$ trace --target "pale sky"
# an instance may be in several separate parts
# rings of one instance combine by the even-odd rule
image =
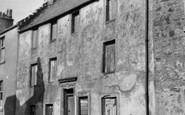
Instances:
[[[0,0],[0,11],[6,12],[6,9],[12,9],[13,11],[14,24],[18,23],[17,22],[31,14],[37,9],[44,3],[44,0]]]

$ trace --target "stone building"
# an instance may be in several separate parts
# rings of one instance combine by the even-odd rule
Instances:
[[[16,74],[17,58],[18,40],[18,38],[17,25],[13,26],[13,20],[11,16],[11,13],[9,14],[8,12],[10,11],[11,12],[11,10],[7,10],[7,14],[3,13],[3,16],[1,12],[0,13],[0,115],[13,115],[15,114],[16,96],[16,91],[15,87],[16,83]]]
[[[20,28],[17,73],[17,79],[16,96],[17,100],[16,109],[16,115],[147,115],[185,115],[185,104],[184,59],[185,55],[184,50],[184,6],[184,0],[57,0],[53,0],[51,5],[31,20],[27,18],[19,22]]]

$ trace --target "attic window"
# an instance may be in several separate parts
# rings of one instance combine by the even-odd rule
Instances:
[[[77,32],[77,31],[79,28],[79,11],[75,11],[77,12],[72,13],[71,26],[71,33],[73,33]]]
[[[51,32],[50,36],[50,40],[51,42],[55,40],[56,40],[57,36],[57,21],[53,21],[51,24],[51,29],[50,34]]]

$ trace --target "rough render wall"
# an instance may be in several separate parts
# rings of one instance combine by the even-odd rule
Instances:
[[[57,81],[48,84],[48,68],[49,58],[56,57],[58,66],[57,75],[58,79],[78,76],[78,79],[75,85],[75,95],[79,95],[84,93],[89,93],[91,110],[90,114],[101,114],[101,97],[109,94],[118,96],[118,115],[142,115],[146,114],[145,105],[145,75],[146,77],[145,68],[145,6],[145,0],[118,0],[118,15],[116,20],[105,23],[105,4],[104,0],[100,0],[84,7],[80,11],[80,25],[79,32],[71,35],[70,28],[70,15],[64,16],[58,20],[58,37],[56,41],[51,43],[49,42],[50,30],[49,32],[50,24],[39,27],[39,33],[38,48],[31,52],[31,33],[30,31],[22,33],[20,37],[19,59],[18,63],[17,89],[16,93],[18,101],[17,108],[21,108],[21,110],[17,110],[17,115],[24,115],[28,105],[27,102],[33,95],[34,89],[29,87],[29,65],[37,61],[37,57],[40,57],[43,75],[45,91],[43,100],[44,104],[50,103],[54,103],[54,114],[59,115],[60,112],[63,113],[62,102],[63,104],[62,93],[62,88]],[[101,71],[102,66],[103,42],[116,39],[116,72],[112,74],[104,75]],[[37,104],[40,108],[45,107],[39,101]],[[42,115],[42,112],[37,112],[38,115]],[[70,87],[70,84],[66,85]]]
[[[185,62],[185,55],[184,50],[185,42],[183,29],[184,23],[184,1],[180,0],[154,0],[153,9],[153,35],[154,51],[155,73],[154,72],[155,77],[155,81],[156,103],[156,115],[184,115],[185,113],[185,103],[184,105],[185,99],[185,89],[184,84],[185,84],[184,80],[185,80],[184,74]]]

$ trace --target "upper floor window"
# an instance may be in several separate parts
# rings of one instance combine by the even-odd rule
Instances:
[[[112,41],[105,42],[103,45],[103,54],[104,52],[103,57],[103,72],[106,73],[110,73],[114,72],[116,68],[115,67],[115,40],[110,40]]]
[[[0,38],[0,61],[4,61],[5,59],[5,37],[4,36]]]
[[[3,105],[3,81],[0,81],[0,107],[4,106]]]
[[[79,11],[75,11],[77,12],[72,13],[71,26],[71,33],[74,33],[78,31],[79,27]]]
[[[57,21],[53,21],[51,24],[51,28],[50,31],[51,29],[50,34],[50,40],[51,42],[55,40],[57,37]]]
[[[116,18],[117,14],[117,0],[106,0],[106,21],[112,20]]]
[[[32,35],[31,44],[31,48],[34,49],[37,47],[38,35],[38,29],[36,29],[32,31]]]
[[[37,84],[37,73],[38,69],[37,64],[33,64],[32,66],[31,64],[30,77],[30,86],[38,85]]]
[[[53,58],[49,60],[49,82],[51,82],[55,80],[56,80],[57,66],[57,58]]]

